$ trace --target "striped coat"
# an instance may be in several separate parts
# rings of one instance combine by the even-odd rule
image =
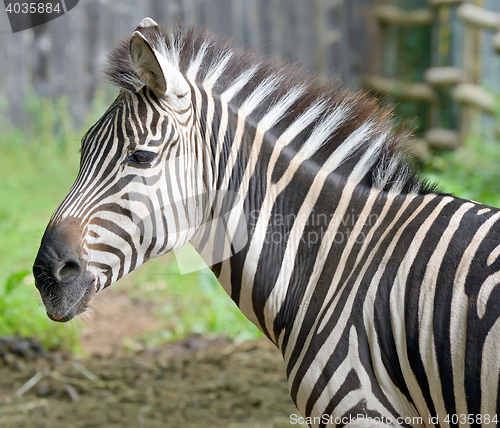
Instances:
[[[80,174],[48,225],[33,271],[50,319],[66,322],[88,308],[93,295],[146,261],[192,242],[238,307],[283,353],[292,398],[310,426],[475,426],[492,424],[497,411],[500,358],[496,350],[499,338],[500,210],[439,193],[413,173],[402,152],[407,135],[392,128],[390,112],[378,108],[373,100],[316,82],[296,69],[262,59],[204,31],[179,29],[173,36],[147,17],[130,39],[111,54],[108,78],[122,89],[116,101],[83,139]],[[462,415],[473,415],[474,420],[454,420]]]

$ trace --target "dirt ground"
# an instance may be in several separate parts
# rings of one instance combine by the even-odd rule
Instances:
[[[195,336],[158,348],[125,352],[123,343],[135,335],[156,328],[156,321],[142,302],[132,302],[125,296],[116,296],[113,305],[108,306],[105,316],[96,315],[97,319],[86,321],[90,326],[84,334],[82,345],[89,357],[81,358],[59,352],[46,354],[35,341],[0,339],[0,427],[18,428],[87,427],[116,428],[139,427],[151,428],[162,427],[278,428],[293,426],[289,422],[290,415],[297,412],[288,394],[281,356],[273,346],[265,340],[235,344],[224,338],[206,338]]]

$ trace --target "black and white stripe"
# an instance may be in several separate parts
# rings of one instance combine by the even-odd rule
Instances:
[[[50,221],[55,224],[70,216],[85,225],[81,247],[101,288],[109,285],[144,262],[191,241],[208,262],[222,285],[239,307],[283,353],[292,398],[313,427],[326,426],[324,414],[342,421],[358,417],[355,426],[434,426],[430,418],[439,415],[439,426],[455,426],[444,419],[446,415],[497,415],[500,362],[496,346],[500,343],[499,305],[500,301],[500,210],[441,194],[414,175],[400,149],[408,136],[392,130],[389,112],[377,108],[373,100],[318,84],[299,71],[257,57],[203,31],[180,29],[172,36],[150,19],[142,21],[132,39],[112,53],[107,77],[122,89],[116,101],[83,139],[81,171],[73,187]],[[151,163],[142,164],[133,158],[141,151],[155,154]]]

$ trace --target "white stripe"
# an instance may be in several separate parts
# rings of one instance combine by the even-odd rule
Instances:
[[[349,136],[331,155],[328,160],[324,163],[323,168],[328,170],[333,171],[349,158],[349,157],[353,155],[356,150],[371,137],[376,129],[374,124],[370,121],[364,123]]]
[[[491,211],[491,208],[486,208],[479,210],[477,213],[477,215],[482,215]]]
[[[497,406],[500,364],[500,356],[498,351],[498,347],[500,342],[500,318],[498,318],[490,329],[486,337],[482,352],[481,375],[480,383],[481,387],[481,415],[491,415],[490,420],[497,414]],[[488,424],[484,422],[481,426],[497,426],[497,424],[492,422]]]
[[[500,245],[499,245],[492,251],[488,257],[487,261],[487,265],[488,267],[492,265],[500,256]]]
[[[232,83],[232,85],[221,94],[221,101],[223,101],[228,104],[232,99],[250,80],[259,68],[256,66],[254,66],[239,75],[236,81]]]
[[[303,94],[305,90],[305,86],[298,86],[293,88],[282,98],[272,107],[270,111],[266,113],[259,123],[259,127],[262,131],[266,131],[273,127],[285,114],[291,105]]]
[[[217,67],[211,69],[207,74],[203,83],[204,86],[209,92],[211,89],[224,71],[227,66],[227,64],[233,55],[233,51],[229,51],[222,59],[217,62]]]
[[[389,164],[386,168],[381,167],[386,163],[382,161],[379,166],[376,170],[374,176],[374,184],[376,188],[383,189],[387,185],[389,181],[396,171],[400,163],[400,159],[399,154],[395,154],[390,157]],[[387,153],[383,156],[389,156]]]
[[[270,93],[272,93],[277,86],[281,83],[282,78],[277,76],[271,76],[262,82],[257,88],[253,90],[249,97],[245,100],[238,110],[244,113],[245,117],[246,116],[250,115]]]
[[[274,145],[272,154],[269,163],[267,171],[267,182],[270,183],[273,170],[283,147],[288,144],[299,134],[317,118],[326,105],[324,101],[319,100],[308,108],[297,120],[295,120],[279,138]],[[230,294],[231,281],[230,268],[230,262],[224,261],[221,267],[221,271],[218,280],[226,291]],[[289,179],[293,176],[293,171],[284,175],[280,181],[274,188],[277,189],[272,193],[275,195],[289,183]],[[233,154],[234,146],[238,147],[241,140],[238,129],[243,130],[240,127],[240,121],[238,121],[238,126],[232,149],[230,159],[236,159],[237,148]],[[270,211],[267,213],[261,210],[258,222],[266,223],[265,218],[269,218]],[[251,251],[255,251],[256,254],[260,253],[263,242],[261,242],[260,247],[253,247]],[[252,240],[251,246],[257,244],[256,240]],[[270,196],[266,195],[266,200],[273,200]],[[226,169],[226,176],[230,173],[230,169]],[[260,216],[268,216],[261,219]]]
[[[319,99],[314,103],[307,107],[307,109],[291,124],[289,126],[284,133],[280,136],[280,140],[288,144],[301,132],[315,120],[317,119],[327,106],[327,101]]]
[[[477,231],[474,237],[465,251],[456,272],[451,303],[450,336],[450,349],[454,382],[454,391],[457,414],[468,414],[467,398],[465,387],[465,349],[467,341],[466,339],[469,298],[465,291],[465,284],[469,271],[471,263],[476,253],[481,242],[490,229],[500,217],[500,212],[488,219]]]
[[[387,140],[388,132],[383,132],[380,136],[376,141],[371,144],[365,152],[361,159],[357,162],[355,167],[349,176],[349,180],[354,180],[352,181],[359,182],[367,174],[372,166],[377,162],[379,154],[382,149],[384,144]]]
[[[346,323],[352,311],[352,306],[361,282],[376,253],[375,249],[364,264],[350,293],[335,327],[330,333],[328,338],[323,344],[311,366],[318,370],[322,366],[321,361],[325,361],[333,348],[338,341],[345,328]],[[321,325],[317,328],[316,321],[302,349],[304,349],[291,372],[290,379],[294,378],[297,370],[300,366],[312,339],[318,331],[324,329],[339,301],[343,291],[343,286],[338,290],[338,283],[340,272],[336,274],[332,282],[332,286],[324,300],[318,314],[325,313]],[[410,216],[398,231],[391,242],[391,244],[387,251],[376,275],[372,280],[374,283],[378,283],[388,259],[390,258],[399,239],[406,227],[435,196],[433,195],[426,195],[419,206]],[[318,257],[319,267],[317,275],[322,271],[327,258],[328,250],[332,246],[334,232],[338,229],[338,225],[330,230],[332,233],[327,232],[326,237],[330,238],[331,243],[325,242],[325,248],[323,251],[323,257]],[[299,391],[302,390],[302,396],[309,396],[311,389],[311,384],[310,379],[315,379],[320,373],[314,374],[309,379],[309,371],[304,377],[305,381],[300,384]],[[383,242],[385,236],[391,231],[396,219],[395,218],[378,242]],[[404,205],[408,205],[412,198],[406,198]],[[340,201],[339,206],[345,205],[347,203]],[[326,307],[330,304],[329,309],[325,311]],[[403,207],[401,207],[399,212],[403,212]],[[344,281],[344,285],[350,280]],[[306,403],[299,403],[303,406]],[[316,265],[314,271],[316,273]],[[337,223],[341,220],[336,220]]]
[[[478,294],[477,301],[477,313],[479,318],[482,319],[485,314],[488,301],[492,292],[494,288],[500,285],[500,272],[496,272],[489,276],[482,284]]]
[[[447,227],[442,233],[439,241],[426,265],[425,273],[421,285],[418,305],[419,337],[420,355],[429,384],[431,397],[437,414],[446,414],[446,409],[442,393],[442,387],[440,377],[440,371],[437,360],[436,345],[434,335],[434,301],[439,273],[451,241],[459,227],[463,217],[474,205],[470,203],[465,203],[454,213]],[[410,253],[412,257],[406,267],[408,271],[411,264],[417,255],[417,251],[431,227],[433,222],[437,217],[438,212],[433,212],[419,230],[414,241],[420,242],[417,248],[412,242]],[[442,421],[443,426],[447,426],[446,422]]]
[[[345,102],[336,107],[335,107],[333,111],[325,117],[316,125],[311,134],[302,146],[298,153],[298,155],[305,158],[309,158],[315,154],[326,142],[331,137],[332,133],[336,130],[349,118],[349,114],[351,107]]]
[[[205,41],[199,49],[196,56],[191,61],[187,71],[186,75],[190,80],[195,81],[199,69],[203,61],[203,59],[210,44],[210,41]]]
[[[341,398],[334,411],[334,415],[343,415],[352,410],[354,404],[362,402],[364,407],[368,410],[375,411],[381,415],[386,421],[390,421],[395,425],[389,425],[385,423],[380,425],[385,427],[392,426],[398,427],[399,426],[391,413],[376,396],[372,389],[372,381],[360,360],[359,347],[360,343],[358,337],[355,327],[351,326],[349,333],[349,349],[346,357],[329,380],[315,404],[313,408],[312,416],[320,416],[326,413],[326,409],[332,398],[332,391],[337,391],[340,385],[342,385],[351,371],[354,370],[360,382],[360,388],[351,391]],[[359,419],[353,422],[352,427],[363,427],[368,426],[374,428],[378,426],[374,419],[365,421],[364,416]],[[409,416],[406,412],[404,415]],[[352,426],[348,424],[344,426]]]

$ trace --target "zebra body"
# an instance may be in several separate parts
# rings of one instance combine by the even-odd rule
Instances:
[[[74,185],[50,221],[33,269],[49,318],[65,322],[87,309],[93,295],[146,261],[192,242],[240,309],[279,348],[284,357],[291,396],[310,426],[454,426],[445,420],[445,415],[497,415],[500,360],[496,348],[500,338],[498,315],[500,265],[499,210],[439,193],[415,177],[399,153],[406,136],[391,129],[389,114],[376,108],[373,101],[309,81],[300,72],[257,58],[203,32],[179,30],[173,37],[147,17],[129,41],[113,52],[108,77],[122,88],[119,97],[82,140],[81,169]],[[480,426],[475,419],[459,426]]]

